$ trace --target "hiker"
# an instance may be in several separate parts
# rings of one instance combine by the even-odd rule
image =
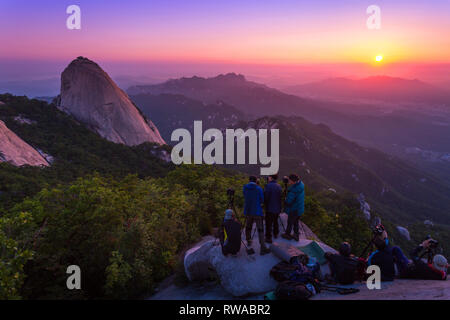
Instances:
[[[284,238],[289,240],[293,239],[297,241],[299,240],[299,218],[304,212],[304,201],[305,195],[304,188],[304,184],[296,174],[291,174],[288,178],[288,183],[289,187],[285,201],[285,213],[288,214],[288,221],[285,233],[281,236]],[[294,234],[292,237],[291,232],[294,228]]]
[[[268,177],[268,182],[264,189],[265,211],[266,209],[265,218],[266,227],[265,234],[265,243],[272,243],[272,231],[273,233],[273,237],[277,239],[279,232],[279,226],[278,221],[281,210],[282,194],[282,190],[281,186],[277,183],[278,176],[276,174]]]
[[[241,245],[241,224],[237,220],[234,215],[233,211],[230,209],[226,209],[224,219],[219,233],[219,237],[222,249],[222,252],[226,257],[228,254],[235,255],[240,251]]]
[[[325,253],[325,257],[329,263],[331,274],[331,280],[335,282],[343,285],[352,284],[357,278],[359,261],[355,256],[351,254],[351,245],[347,242],[343,242],[340,246],[339,250],[339,254],[334,254],[330,252]]]
[[[393,281],[395,276],[394,258],[393,256],[392,249],[389,245],[388,237],[384,239],[376,237],[373,242],[377,250],[371,253],[367,261],[368,266],[372,265],[376,265],[380,268],[381,274],[381,281]]]
[[[264,235],[263,216],[262,205],[264,201],[264,196],[262,188],[256,184],[257,180],[256,176],[250,176],[248,184],[244,185],[243,189],[244,199],[244,214],[246,217],[246,225],[245,230],[247,243],[250,248],[252,242],[252,238],[251,231],[252,233],[253,224],[255,223],[258,231],[258,235],[261,249],[260,250],[260,254],[263,255],[268,253],[271,251],[265,246]]]
[[[430,250],[432,239],[428,239],[424,241],[412,251],[410,255],[412,258],[412,263],[410,263],[401,271],[400,276],[402,278],[418,279],[429,280],[446,280],[447,276],[448,263],[447,259],[443,256],[438,254],[434,256],[430,255],[427,262],[424,262],[419,255],[423,249]]]
[[[383,232],[374,238],[373,243],[377,249],[376,251],[372,252],[367,261],[368,266],[372,265],[376,265],[380,268],[381,274],[381,281],[393,281],[396,274],[395,269],[395,265],[401,273],[404,269],[406,265],[407,267],[409,261],[404,255],[402,251],[399,247],[395,246],[394,247],[390,246],[388,235],[386,231],[382,225]]]

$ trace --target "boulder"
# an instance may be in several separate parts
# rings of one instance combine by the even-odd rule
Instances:
[[[185,253],[184,264],[186,275],[190,281],[200,281],[216,276],[224,290],[235,297],[240,297],[265,293],[275,289],[277,282],[270,277],[269,273],[272,267],[282,260],[273,254],[269,254],[262,256],[259,253],[259,244],[258,235],[256,232],[252,247],[257,251],[254,255],[247,255],[245,247],[242,244],[240,252],[235,256],[228,256],[226,257],[222,254],[219,242],[212,237],[206,238]],[[313,241],[312,239],[316,240],[324,251],[336,253],[334,249],[321,242],[307,226],[301,223],[300,230],[301,232],[299,241],[290,241],[280,238],[274,240],[274,244],[278,243],[282,243],[296,247],[306,246]],[[286,215],[282,214],[282,220],[285,227],[286,225]],[[327,273],[329,272],[326,265],[322,267],[322,272]]]
[[[434,223],[430,220],[425,220],[424,223],[425,225],[430,226],[434,226]]]
[[[365,218],[369,221],[371,218],[371,211],[370,213],[371,208],[369,204],[365,201],[365,197],[362,193],[358,196],[357,200],[359,201],[361,210],[363,213]]]
[[[409,232],[406,228],[399,226],[396,227],[399,232],[405,239],[410,240],[411,240]]]

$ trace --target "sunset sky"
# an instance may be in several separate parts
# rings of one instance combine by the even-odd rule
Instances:
[[[355,77],[364,73],[385,73],[395,70],[418,70],[426,65],[450,63],[450,0],[419,1],[409,0],[346,1],[256,0],[229,1],[167,0],[131,0],[127,1],[105,0],[74,1],[48,0],[31,1],[15,0],[0,0],[0,75],[15,77],[27,72],[31,75],[47,65],[54,65],[56,70],[81,54],[109,66],[114,74],[125,74],[127,63],[131,70],[147,70],[158,64],[170,66],[183,65],[185,72],[194,71],[196,64],[207,64],[203,69],[212,73],[225,71],[227,65],[241,66],[243,73],[247,70],[274,70],[293,70],[298,67],[307,65],[329,70],[331,74],[340,74],[343,66],[352,65],[360,71],[354,73]],[[67,30],[66,25],[66,7],[75,3],[81,7],[81,30]],[[366,10],[371,3],[381,7],[381,30],[369,30],[366,26],[367,15]],[[375,63],[376,55],[383,55],[383,61]],[[47,68],[50,76],[54,71]]]

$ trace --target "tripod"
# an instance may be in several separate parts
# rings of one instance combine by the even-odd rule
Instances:
[[[429,248],[427,248],[424,253],[423,253],[418,257],[421,259],[426,256],[427,257],[427,261],[428,263],[432,263],[434,254],[435,254],[433,249]]]
[[[284,206],[286,205],[284,204],[287,196],[287,191],[288,185],[287,187],[287,182],[284,182],[283,195],[283,206]],[[283,223],[280,215],[278,215],[278,218],[280,223],[283,228],[284,233],[286,233],[286,229]],[[283,207],[283,209],[284,209],[286,208]],[[284,211],[285,211],[285,210],[282,210]]]
[[[373,243],[377,236],[378,235],[374,235],[372,239],[369,242],[362,252],[360,256],[362,258],[363,258],[369,249],[371,246],[372,248]]]

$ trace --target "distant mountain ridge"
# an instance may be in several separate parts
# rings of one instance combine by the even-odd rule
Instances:
[[[246,80],[245,76],[232,73],[209,78],[204,78],[196,76],[189,78],[172,79],[160,84],[130,87],[126,92],[131,95],[144,94],[179,94],[209,104],[222,101],[233,106],[250,115],[260,116],[264,115],[291,114],[297,114],[299,112],[315,114],[317,109],[321,109],[319,105],[313,101],[284,93],[265,85]],[[325,112],[329,110],[319,110]]]
[[[193,130],[194,121],[201,120],[204,127],[215,128],[221,128],[235,125],[238,121],[247,120],[248,116],[236,108],[222,101],[218,101],[209,104],[177,94],[161,94],[157,95],[149,94],[130,95],[130,99],[137,104],[144,114],[151,117],[160,130],[162,136],[167,143],[171,144],[170,140],[172,132],[177,128],[184,128],[189,130]]]
[[[389,101],[375,102],[370,99],[359,97],[357,89],[346,89],[350,98],[329,97],[335,101],[325,99],[326,95],[316,95],[315,98],[294,95],[260,84],[246,80],[244,76],[233,73],[210,78],[193,77],[189,78],[173,79],[160,84],[132,87],[127,90],[131,94],[140,94],[159,95],[164,94],[181,95],[209,105],[221,101],[248,115],[249,120],[267,116],[300,116],[314,123],[324,123],[339,135],[363,145],[377,148],[400,157],[408,161],[412,159],[406,150],[417,148],[445,154],[450,151],[450,140],[446,137],[450,136],[450,116],[449,99],[445,100],[435,99],[433,92],[437,91],[441,96],[446,92],[418,80],[409,80],[385,76],[368,78],[361,80],[340,79],[324,81],[334,88],[334,83],[341,83],[346,88],[352,86],[356,88],[368,87],[367,91],[360,91],[362,97],[366,96],[367,92],[379,99],[385,99]],[[441,163],[434,164],[425,159],[414,159],[414,162],[423,168],[439,172]],[[386,87],[392,95],[378,95],[376,91]],[[429,103],[417,102],[426,99],[436,102]],[[431,100],[419,88],[425,88]],[[406,95],[407,101],[396,100]],[[444,168],[445,174],[450,176],[450,170]],[[412,103],[418,106],[411,108]]]
[[[316,82],[300,85],[287,87],[284,91],[301,96],[311,96],[325,98],[338,98],[365,99],[377,101],[429,103],[449,103],[450,93],[440,88],[416,79],[405,79],[396,77],[384,76],[374,76],[355,80],[346,78],[331,78]]]

